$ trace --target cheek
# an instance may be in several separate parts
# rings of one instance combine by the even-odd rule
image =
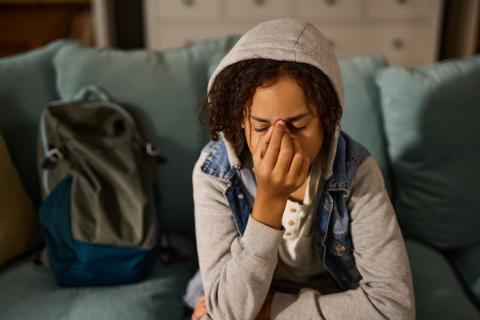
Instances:
[[[300,139],[300,143],[302,147],[305,154],[309,159],[311,161],[314,156],[315,155],[313,155],[315,147],[311,144],[316,142],[313,139],[305,137],[304,137]]]
[[[261,139],[261,135],[255,132],[251,132],[251,136],[250,134],[251,140],[249,144],[250,150],[253,154],[253,152],[256,148]]]
[[[248,147],[251,153],[253,153],[253,150],[255,150],[255,148],[259,140],[258,135],[256,132],[249,130],[251,129],[247,126],[244,131],[245,136]]]

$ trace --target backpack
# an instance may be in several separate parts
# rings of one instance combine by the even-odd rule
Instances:
[[[43,200],[39,212],[39,220],[46,246],[47,264],[59,284],[65,286],[89,286],[122,284],[138,281],[146,276],[159,251],[161,230],[159,211],[159,197],[157,189],[157,164],[165,160],[151,143],[144,138],[137,122],[123,107],[113,102],[106,92],[95,86],[86,86],[70,101],[52,102],[41,114],[38,150],[39,170]]]

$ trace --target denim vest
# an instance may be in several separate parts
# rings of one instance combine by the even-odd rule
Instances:
[[[361,276],[356,266],[354,257],[350,226],[351,218],[347,208],[347,203],[351,188],[352,181],[360,164],[370,155],[369,151],[341,130],[338,140],[332,175],[326,181],[322,178],[317,191],[321,199],[315,209],[314,230],[314,245],[322,260],[325,268],[343,290],[353,289],[358,287]],[[253,204],[245,195],[245,191],[238,172],[240,168],[236,166],[232,167],[228,160],[226,147],[223,140],[211,141],[205,146],[203,152],[209,153],[201,167],[202,171],[227,183],[224,193],[229,205],[239,235],[243,235],[249,216],[252,212]]]

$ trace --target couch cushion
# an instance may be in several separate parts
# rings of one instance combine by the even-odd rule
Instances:
[[[442,254],[436,250],[419,242],[412,240],[407,240],[406,244],[412,271],[415,294],[417,319],[422,320],[437,319],[435,320],[450,319],[480,319],[480,312],[465,293],[452,268],[448,262]]]
[[[382,54],[373,53],[371,54],[361,54],[345,58],[339,59],[339,63],[345,88],[345,101],[344,110],[342,118],[342,129],[367,148],[378,163],[382,171],[388,192],[392,197],[392,190],[388,158],[387,157],[386,142],[380,105],[378,89],[375,83],[374,75],[376,71],[386,67],[388,63]]]
[[[12,320],[56,319],[69,320],[88,320],[92,319],[107,320],[131,320],[182,319],[185,307],[182,298],[188,281],[198,266],[195,258],[191,258],[184,262],[176,262],[170,265],[156,264],[147,280],[132,284],[106,287],[60,288],[43,266],[36,265],[31,261],[32,257],[28,256],[21,260],[17,261],[0,270],[0,307],[2,311],[0,318]],[[195,246],[192,238],[187,238],[180,235],[172,235],[172,241],[181,252],[191,257],[195,257]]]
[[[50,101],[58,98],[55,87],[55,73],[53,68],[52,59],[57,50],[67,43],[67,40],[58,40],[42,48],[31,51],[27,53],[0,59],[0,131],[3,133],[15,164],[26,189],[36,204],[40,202],[40,193],[36,165],[36,139],[39,120],[41,112]]]
[[[449,256],[461,277],[473,296],[475,296],[480,306],[480,245],[476,245],[451,253]]]
[[[37,220],[36,211],[31,200],[26,192],[10,158],[6,145],[2,136],[0,134],[0,236],[0,266],[11,259],[24,253],[34,248],[40,241],[40,232]]]
[[[206,92],[208,62],[212,55],[220,51],[228,51],[235,42],[231,36],[203,41],[181,48],[176,48],[158,52],[146,50],[126,51],[88,48],[78,44],[66,46],[59,51],[55,58],[55,67],[57,71],[57,88],[62,99],[71,99],[84,85],[91,84],[99,86],[108,92],[116,101],[132,107],[133,113],[139,116],[146,129],[147,136],[154,141],[162,154],[166,156],[167,163],[161,166],[160,183],[162,202],[162,211],[167,228],[192,232],[194,227],[192,189],[191,176],[194,164],[205,141],[199,138],[199,131],[197,109],[201,98]]]
[[[385,127],[396,187],[395,204],[399,219],[405,233],[440,248],[459,248],[480,242],[480,217],[477,198],[480,187],[480,133],[479,129],[480,109],[480,55],[472,58],[447,61],[417,69],[398,67],[389,67],[378,72],[377,82],[380,88]]]

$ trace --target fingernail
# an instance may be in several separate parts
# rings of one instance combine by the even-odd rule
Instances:
[[[285,127],[285,122],[283,120],[279,120],[276,122],[280,125]]]

